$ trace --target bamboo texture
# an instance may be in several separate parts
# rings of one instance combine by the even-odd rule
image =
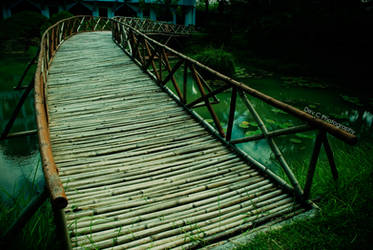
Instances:
[[[197,226],[208,232],[205,237],[210,239],[205,244],[224,238],[224,232],[228,229],[238,233],[240,227],[253,228],[259,220],[261,224],[271,223],[271,217],[267,215],[273,211],[273,217],[289,216],[293,212],[308,209],[299,205],[290,194],[269,180],[251,165],[244,161],[208,132],[160,89],[153,80],[131,61],[110,39],[111,34],[106,32],[93,32],[74,35],[60,46],[48,71],[46,90],[50,139],[54,157],[69,203],[64,210],[72,247],[77,249],[94,247],[143,248],[154,244],[161,248],[173,242],[174,247],[192,244],[186,235],[195,234]],[[145,63],[152,68],[156,67],[155,55],[165,58],[167,54],[152,47],[142,49],[130,42],[138,62]],[[182,68],[183,60],[175,65],[162,63],[162,70],[172,75],[174,67]],[[178,97],[183,100],[183,90]],[[201,81],[201,90],[206,88]],[[158,67],[154,72],[161,74]]]
[[[71,243],[74,248],[171,248],[192,248],[204,246],[245,230],[272,223],[272,219],[279,221],[309,209],[306,203],[296,200],[280,179],[273,177],[266,168],[255,161],[241,155],[229,143],[241,143],[266,138],[288,177],[300,199],[308,198],[319,150],[323,142],[335,179],[337,174],[332,151],[325,134],[329,133],[349,143],[356,143],[356,137],[308,114],[221,74],[150,38],[141,32],[149,34],[161,33],[188,34],[193,30],[147,20],[122,18],[107,19],[98,17],[79,16],[63,20],[48,28],[42,38],[35,81],[35,105],[37,113],[38,130],[44,173],[54,208],[66,207],[64,215]],[[304,194],[273,138],[279,136],[306,131],[319,128]],[[273,131],[268,131],[255,109],[247,99],[246,93],[305,121],[305,125]],[[258,123],[263,134],[245,138],[232,138],[237,91]],[[216,95],[224,91],[232,91],[227,130],[226,134],[213,105],[219,101]],[[213,120],[215,128],[198,119],[191,109],[205,105]],[[213,90],[200,72],[211,74],[223,83],[222,87]],[[194,100],[189,100],[187,90],[190,85],[196,86],[201,97]],[[176,74],[182,70],[182,84],[176,81]],[[169,87],[175,90],[176,96],[170,92]],[[109,29],[113,32],[100,32]]]

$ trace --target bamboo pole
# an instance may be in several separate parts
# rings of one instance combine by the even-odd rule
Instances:
[[[227,141],[231,141],[231,137],[233,128],[234,118],[236,107],[237,87],[233,87],[232,90],[230,103],[230,107],[228,123],[227,130],[226,139]]]
[[[320,130],[316,138],[316,139],[313,151],[310,162],[305,184],[303,196],[306,201],[309,197],[311,189],[313,177],[321,147],[322,144],[325,139],[326,134],[324,130]]]
[[[167,71],[168,69],[169,74],[171,77],[172,82],[175,89],[179,98],[181,102],[183,99],[180,89],[178,85],[174,76],[174,74],[172,74],[172,70],[167,57],[166,53],[164,49],[162,49],[162,54],[166,67]],[[178,62],[181,62],[175,70],[176,71],[179,66],[180,66],[182,62],[181,60]],[[162,85],[164,82],[163,80]],[[167,80],[167,77],[166,78]]]
[[[180,60],[176,63],[172,69],[170,68],[172,67],[168,68],[172,70],[169,71],[169,73],[166,77],[161,83],[161,85],[165,85],[173,76],[174,78],[174,75],[179,68],[183,63],[184,62],[182,59]],[[181,99],[182,101],[182,98]]]
[[[305,124],[305,125],[294,126],[292,127],[281,129],[276,130],[272,131],[268,131],[267,137],[271,137],[270,138],[286,135],[287,135],[295,133],[306,132],[314,129],[313,127],[309,127],[311,126]],[[264,134],[257,134],[259,135],[255,135],[247,137],[236,139],[231,141],[232,144],[236,144],[263,139],[265,138]]]
[[[305,121],[310,123],[310,125],[319,128],[324,129],[331,134],[340,139],[350,144],[355,144],[357,141],[357,137],[324,121],[294,107],[262,93],[242,83],[236,81],[220,73],[215,71],[208,67],[178,52],[152,39],[144,34],[129,27],[129,29],[133,29],[137,33],[142,36],[146,39],[151,43],[158,46],[183,59],[187,61],[191,64],[203,69],[222,80],[231,85],[238,87],[238,89],[247,93],[254,97],[258,98],[271,105],[295,116]]]
[[[211,93],[206,94],[206,96],[201,96],[203,97],[198,98],[191,102],[186,105],[187,108],[192,108],[196,106],[196,104],[201,103],[199,102],[205,101],[205,100],[218,94],[225,91],[231,87],[227,85],[224,86],[219,88],[210,92]]]
[[[75,230],[74,234],[84,234],[102,231],[120,226],[131,225],[135,223],[144,222],[149,219],[170,215],[178,211],[182,211],[188,208],[197,208],[204,204],[208,204],[212,201],[218,202],[225,197],[234,193],[242,193],[248,198],[245,206],[253,206],[257,200],[268,198],[264,194],[268,193],[271,197],[279,195],[282,191],[270,189],[268,185],[258,189],[252,189],[248,190],[243,183],[239,189],[223,194],[224,190],[215,192],[207,195],[189,197],[181,199],[178,201],[170,201],[158,204],[159,205],[144,208],[140,210],[127,211],[127,213],[119,215],[116,221],[104,221],[97,225],[95,221],[91,222],[84,222],[85,228],[78,222],[77,225],[80,227]],[[239,208],[244,206],[241,204],[237,204],[232,207],[228,207],[224,210],[215,205],[214,209],[210,212],[216,213],[215,214],[208,216],[215,217],[217,213],[224,213],[227,209],[235,211]],[[208,214],[209,210],[205,211],[201,210],[205,213],[198,218],[194,217],[194,220],[205,219],[204,214]],[[167,223],[166,227],[170,228],[175,227],[171,220],[171,223]],[[215,195],[220,193],[222,193],[219,198]],[[210,199],[200,199],[203,197],[207,197]],[[251,186],[257,186],[256,184]]]
[[[327,135],[325,135],[323,143],[324,147],[329,163],[334,180],[337,180],[338,178],[338,173],[336,165],[334,159],[333,152],[330,146],[329,142],[327,138]]]
[[[213,90],[212,89],[200,73],[197,70],[197,73],[200,79],[202,84],[205,86],[209,93],[211,93]],[[214,100],[214,102],[219,103],[219,101],[216,96],[217,95],[213,95],[212,97]]]
[[[259,115],[245,94],[240,91],[239,92],[239,93],[244,103],[247,107],[259,125],[259,127],[267,140],[272,150],[290,181],[298,197],[302,197],[303,193],[303,192],[296,178],[286,161],[277,145],[273,139],[267,136],[268,135],[268,131],[264,123]]]
[[[153,68],[155,74],[159,82],[161,80],[155,64],[154,59],[154,58],[156,54],[155,49],[153,53],[151,51],[147,40],[144,40],[145,46],[149,56],[149,60],[147,64],[144,68],[147,69],[149,66],[151,64]]]
[[[40,48],[38,48],[38,50],[35,55],[28,63],[26,67],[21,76],[20,80],[18,82],[17,86],[14,88],[17,90],[21,88],[22,86],[23,81],[29,71],[31,67],[35,62],[38,56],[39,56]]]
[[[13,112],[11,117],[7,123],[0,137],[0,141],[6,139],[20,111],[29,94],[34,87],[34,80],[31,80],[27,87],[24,91]]]
[[[218,118],[208,99],[205,98],[204,100],[207,107],[211,116],[212,117],[215,124],[219,133],[222,137],[225,137],[225,134]],[[191,68],[192,72],[195,80],[200,91],[202,97],[206,97],[206,95],[205,91],[197,74],[197,72],[193,64],[192,63]]]
[[[220,207],[214,206],[202,209],[188,217],[188,214],[184,214],[177,217],[172,217],[168,219],[169,216],[163,217],[165,220],[154,220],[148,221],[144,224],[136,224],[132,227],[123,227],[122,233],[116,236],[121,236],[128,237],[130,230],[131,234],[136,233],[136,238],[131,241],[125,240],[122,238],[122,242],[128,244],[121,246],[127,248],[142,245],[149,242],[149,235],[152,240],[163,239],[167,240],[168,237],[172,237],[173,235],[182,236],[186,232],[191,229],[193,230],[193,225],[190,221],[190,218],[197,222],[202,223],[198,225],[205,225],[212,222],[217,222],[239,213],[239,212],[243,213],[253,208],[253,204],[258,204],[259,207],[266,205],[269,202],[280,202],[286,197],[276,196],[276,192],[272,192],[257,198],[255,196],[243,197],[244,199],[242,203],[230,201]],[[92,235],[96,241],[103,241],[111,238],[115,235],[112,230],[111,232],[105,231],[105,233],[98,232]],[[79,243],[84,245],[84,238],[80,237],[81,241]],[[157,234],[155,234],[155,228],[161,231]],[[264,203],[261,201],[266,199],[270,199]],[[220,215],[215,218],[210,219],[215,215]],[[181,227],[176,227],[181,224]],[[207,219],[209,221],[203,221]],[[240,211],[236,210],[240,209]]]
[[[188,62],[186,61],[184,61],[184,67],[183,71],[184,69],[183,76],[183,103],[185,106],[187,102],[187,98],[188,82]]]
[[[120,245],[121,248],[133,247],[137,246],[143,249],[150,247],[154,248],[158,245],[159,249],[165,249],[175,247],[185,242],[189,242],[192,238],[185,235],[199,235],[198,238],[202,239],[207,236],[215,234],[219,232],[225,231],[230,228],[235,227],[243,223],[244,220],[248,221],[252,221],[260,217],[260,214],[269,210],[275,210],[275,204],[260,206],[260,202],[256,203],[256,199],[248,202],[247,206],[238,205],[222,209],[218,211],[208,213],[172,223],[169,225],[162,225],[128,235],[118,237],[117,241]],[[99,243],[101,247],[109,247],[111,242],[107,241],[103,241]],[[290,206],[285,202],[285,206],[280,202],[281,206],[276,210],[285,208]],[[154,245],[142,245],[150,242]],[[255,210],[254,204],[259,205]],[[128,238],[132,236],[132,240]]]

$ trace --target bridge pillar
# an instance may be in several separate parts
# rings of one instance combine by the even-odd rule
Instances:
[[[113,8],[108,8],[107,11],[108,18],[110,18],[114,17],[114,12]]]
[[[7,19],[7,18],[11,17],[11,9],[7,7],[3,7],[2,9],[3,19]]]
[[[196,13],[195,7],[190,7],[192,8],[188,8],[186,13],[185,16],[185,26],[194,25],[195,25]]]
[[[176,9],[172,8],[170,10],[172,14],[172,23],[175,24],[177,23],[176,13]]]
[[[154,21],[156,21],[157,20],[156,13],[154,10],[155,9],[150,8],[150,19]]]
[[[139,18],[143,18],[143,10],[139,8],[136,12],[137,12],[137,17]]]
[[[99,9],[97,7],[93,7],[91,10],[92,12],[92,16],[97,17],[99,16]]]
[[[44,6],[41,10],[41,14],[47,18],[50,18],[50,11],[48,6]]]

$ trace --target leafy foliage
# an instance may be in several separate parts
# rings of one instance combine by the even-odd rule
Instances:
[[[49,20],[45,23],[43,25],[41,28],[42,33],[50,26],[58,22],[59,21],[73,16],[73,14],[67,11],[61,11],[51,16]]]
[[[36,12],[28,11],[24,11],[18,13],[7,19],[3,22],[0,28],[0,44],[2,52],[6,52],[7,53],[21,50],[26,51],[29,46],[38,46],[40,39],[40,28],[46,20],[46,18],[40,14]]]
[[[215,70],[228,76],[232,76],[235,72],[234,61],[232,54],[228,52],[221,48],[218,49],[210,47],[198,53],[193,56],[192,57],[203,64],[204,64]],[[207,75],[207,78],[211,78],[213,76]]]

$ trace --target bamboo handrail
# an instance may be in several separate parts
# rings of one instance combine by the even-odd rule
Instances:
[[[43,34],[41,39],[40,50],[38,57],[38,62],[34,80],[35,96],[35,107],[39,141],[40,151],[42,161],[42,165],[47,187],[50,194],[52,204],[54,208],[62,208],[66,207],[68,203],[65,192],[58,174],[58,170],[54,161],[51,146],[49,135],[47,102],[46,101],[45,91],[49,66],[52,61],[56,51],[63,42],[71,36],[79,32],[85,31],[102,30],[109,30],[108,22],[104,23],[99,21],[106,18],[99,18],[97,22],[95,18],[86,16],[76,16],[61,20],[47,29]],[[79,22],[78,26],[75,25]]]
[[[312,182],[312,173],[316,159],[312,158],[307,176],[309,180],[305,185],[306,192],[304,193],[291,169],[288,165],[279,148],[274,140],[274,137],[315,130],[319,130],[319,133],[328,133],[345,142],[351,144],[355,144],[358,138],[354,135],[292,106],[267,95],[229,77],[224,75],[173,49],[153,39],[135,28],[138,23],[133,27],[131,27],[133,19],[130,24],[122,22],[118,19],[112,20],[113,24],[113,40],[141,67],[148,73],[163,87],[170,82],[173,84],[177,95],[171,94],[172,91],[166,88],[168,92],[188,110],[202,106],[200,102],[203,102],[211,116],[215,127],[207,126],[212,132],[230,145],[263,139],[266,139],[284,171],[291,183],[295,192],[299,198],[307,200]],[[268,130],[255,109],[248,100],[246,94],[256,98],[297,118],[307,123],[306,124],[272,131]],[[236,97],[237,90],[250,112],[258,123],[262,133],[257,135],[241,138],[232,138]],[[216,101],[216,94],[224,91],[232,88],[230,107],[228,118],[227,131],[225,132],[209,98],[213,97]],[[193,101],[187,101],[187,80],[188,69],[193,77],[193,83],[197,86],[201,96]],[[222,87],[213,90],[207,87],[207,92],[202,85],[207,84],[202,77],[201,71],[211,75],[225,83]],[[326,151],[333,176],[336,179],[338,175],[334,160],[332,151],[326,137],[320,142],[323,143]],[[183,78],[183,89],[182,94],[174,77],[177,71],[182,68],[184,69]],[[172,68],[168,60],[171,56],[177,59],[176,63]],[[159,67],[155,64],[156,55],[158,53]],[[169,71],[166,77],[162,76],[162,70]],[[153,68],[152,72],[148,68],[151,64]],[[140,55],[142,51],[143,55],[144,61]],[[318,154],[314,154],[317,159]],[[320,145],[315,144],[316,148]]]
[[[138,18],[119,16],[114,16],[112,19],[128,25],[134,28],[135,29],[147,34],[152,34],[152,35],[156,34],[177,35],[186,35],[190,34],[195,31],[194,26],[188,25],[190,26],[186,26],[178,24],[173,24],[151,20],[147,18]]]
[[[209,73],[213,75],[227,84],[232,87],[237,87],[237,89],[242,91],[267,103],[274,107],[278,108],[308,123],[312,126],[326,131],[339,139],[351,145],[357,143],[357,137],[350,133],[311,115],[303,111],[281,101],[267,95],[246,85],[220,73],[201,63],[163,44],[162,44],[143,33],[133,28],[127,24],[114,19],[113,18],[113,22],[124,26],[132,32],[139,36],[143,37],[147,42],[176,56],[182,59],[190,65],[194,65],[194,67],[200,69]],[[114,28],[113,33],[118,32]]]

